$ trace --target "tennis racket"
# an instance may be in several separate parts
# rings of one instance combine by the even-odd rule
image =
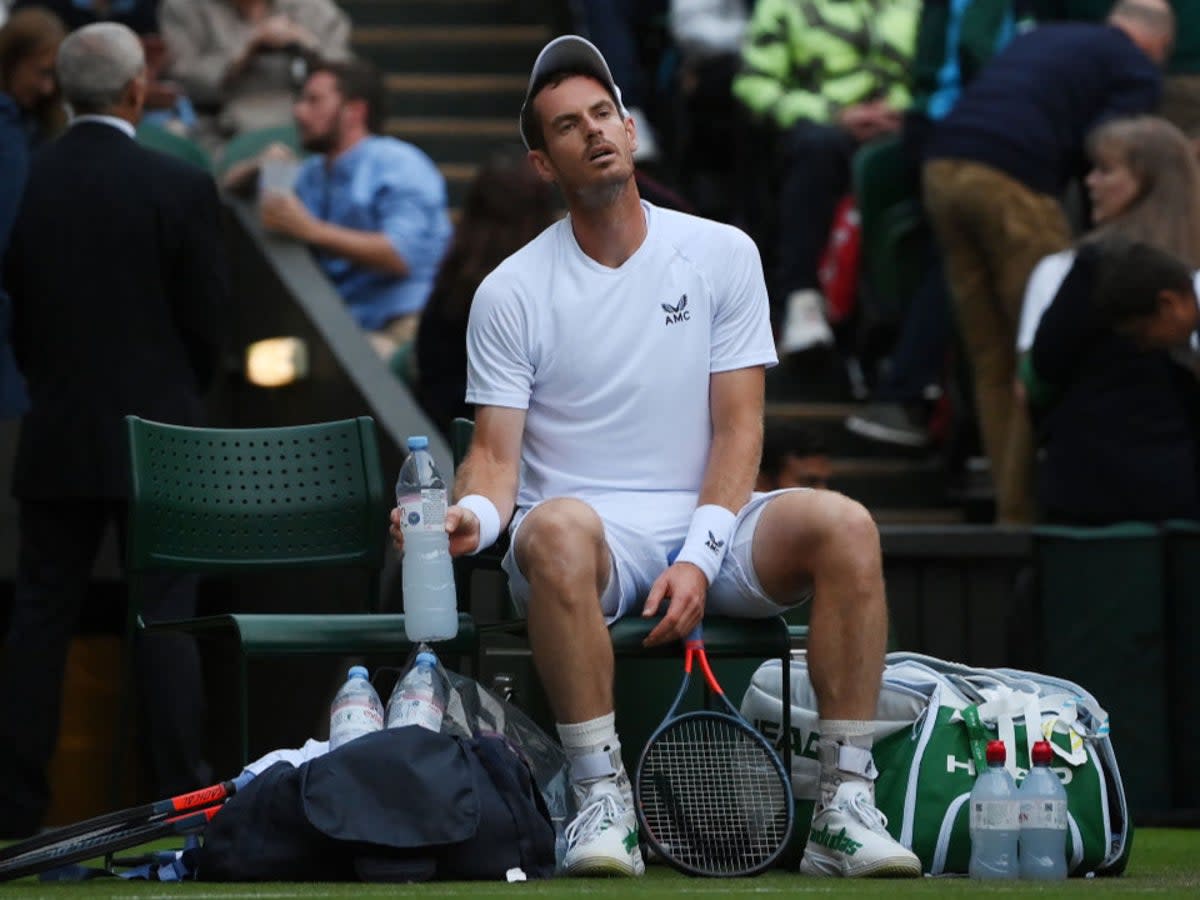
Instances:
[[[701,625],[685,641],[684,673],[681,688],[662,722],[650,738],[639,759],[635,780],[637,813],[643,836],[660,856],[677,870],[692,875],[727,877],[757,875],[772,866],[787,845],[793,828],[794,813],[791,786],[780,758],[765,738],[750,726],[724,694],[711,669],[703,645]],[[727,712],[705,711],[682,713],[677,712],[688,690],[694,661],[698,661],[709,689],[722,700]]]
[[[10,880],[87,859],[110,854],[161,838],[200,832],[225,802],[254,777],[252,773],[244,772],[236,779],[145,805],[117,811],[48,831],[0,850],[0,881]]]

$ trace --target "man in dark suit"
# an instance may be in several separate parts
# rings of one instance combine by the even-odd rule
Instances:
[[[147,89],[143,48],[126,26],[104,22],[71,34],[60,47],[57,65],[64,96],[76,114],[67,133],[34,159],[2,273],[14,306],[14,348],[29,389],[31,408],[24,418],[14,466],[13,495],[19,500],[20,547],[12,617],[0,667],[0,835],[21,836],[40,826],[50,800],[46,772],[56,741],[66,654],[101,538],[111,522],[124,545],[128,468],[123,416],[130,413],[187,426],[201,423],[201,393],[214,374],[227,283],[215,186],[206,172],[138,145],[133,138]],[[176,635],[142,636],[134,656],[157,790],[163,796],[207,784],[211,775],[202,759],[204,708],[199,655],[192,639]],[[143,613],[148,621],[194,614],[194,580],[163,575]]]

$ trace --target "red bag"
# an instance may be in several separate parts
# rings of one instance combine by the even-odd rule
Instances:
[[[826,312],[829,322],[835,325],[845,320],[854,311],[857,295],[861,238],[861,221],[853,196],[848,194],[842,198],[835,211],[830,237],[818,263],[818,280],[826,301]]]

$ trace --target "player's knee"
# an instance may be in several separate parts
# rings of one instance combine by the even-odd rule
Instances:
[[[871,514],[861,503],[839,494],[830,494],[831,508],[830,537],[834,540],[845,541],[848,547],[864,550],[877,550],[879,543],[879,534],[877,526]]]
[[[567,577],[580,577],[598,565],[604,541],[602,523],[595,511],[583,502],[568,498],[545,501],[530,512],[520,526],[515,551],[522,572],[532,580],[541,577],[559,575]]]

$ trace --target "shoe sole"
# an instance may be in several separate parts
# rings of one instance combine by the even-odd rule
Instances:
[[[879,441],[896,444],[913,448],[925,448],[929,443],[929,439],[923,435],[917,435],[905,432],[861,418],[853,416],[846,420],[845,425],[848,430],[863,437]]]
[[[920,877],[922,873],[920,864],[917,860],[900,858],[884,859],[851,872],[844,871],[839,861],[814,852],[807,847],[799,867],[800,874],[817,877],[872,878],[913,878]]]
[[[565,869],[566,874],[573,877],[633,877],[638,874],[631,863],[626,863],[610,857],[596,857],[577,861]]]

